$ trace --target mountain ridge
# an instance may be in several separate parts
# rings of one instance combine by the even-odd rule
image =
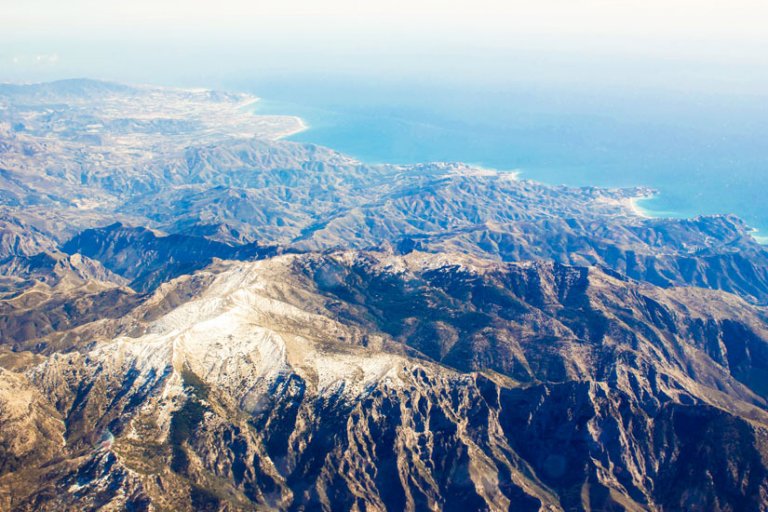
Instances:
[[[669,443],[684,443],[687,435],[673,426],[676,415],[701,418],[707,423],[735,422],[745,435],[768,436],[765,399],[742,389],[741,384],[728,378],[714,359],[699,359],[696,381],[679,373],[678,365],[642,364],[655,384],[634,382],[636,364],[625,356],[614,359],[626,370],[603,377],[574,374],[558,376],[556,352],[549,355],[550,363],[538,366],[540,378],[520,384],[518,372],[506,380],[500,377],[490,380],[475,369],[446,369],[444,365],[405,355],[396,338],[386,341],[389,333],[364,328],[338,312],[321,290],[307,289],[308,276],[294,270],[329,261],[352,270],[360,264],[400,280],[409,280],[402,267],[446,274],[440,278],[463,287],[465,279],[454,271],[457,265],[480,275],[495,275],[500,264],[474,260],[470,268],[464,256],[413,254],[406,257],[383,256],[372,253],[337,253],[328,255],[289,255],[253,263],[222,262],[201,273],[213,275],[199,295],[153,321],[138,336],[120,337],[92,348],[84,354],[76,351],[27,370],[26,376],[53,396],[69,430],[66,450],[76,454],[98,442],[105,428],[115,439],[108,448],[97,448],[84,460],[79,456],[64,463],[61,485],[68,486],[75,474],[85,493],[66,494],[53,502],[67,508],[87,504],[95,496],[101,496],[105,503],[135,495],[138,504],[144,501],[163,503],[163,498],[138,468],[166,460],[160,477],[183,487],[204,481],[210,490],[215,475],[240,484],[221,495],[222,489],[207,497],[211,503],[245,509],[254,506],[296,507],[300,505],[330,507],[332,503],[348,502],[375,508],[418,507],[417,503],[435,503],[449,509],[447,497],[463,488],[456,504],[478,508],[501,509],[511,506],[510,497],[516,497],[516,506],[558,511],[579,505],[582,499],[568,498],[570,492],[585,485],[606,490],[608,496],[591,490],[587,499],[599,508],[613,503],[639,509],[656,508],[656,485],[641,484],[644,464],[621,459],[623,450],[641,450],[645,456],[661,461],[637,430],[624,445],[611,445],[613,435],[601,433],[611,425],[615,415],[648,416],[662,429],[671,428]],[[407,465],[397,456],[401,470],[413,471],[414,484],[404,479],[401,498],[389,494],[382,480],[365,481],[363,474],[352,473],[335,482],[329,467],[302,466],[302,457],[317,457],[315,464],[334,453],[333,444],[350,442],[361,435],[383,440],[371,423],[347,431],[351,438],[326,430],[334,421],[357,422],[377,410],[389,416],[399,409],[403,431],[393,436],[408,447],[408,437],[422,431],[413,421],[427,421],[431,433],[471,450],[465,455],[434,451],[432,455],[413,453],[414,463],[422,458],[429,469],[441,457],[469,457],[470,479],[462,485],[456,473],[434,489],[438,494],[420,488],[415,481],[436,479],[438,474],[418,473],[417,466]],[[545,424],[534,426],[526,423],[523,411],[552,392],[580,411],[573,421],[584,426],[594,421],[592,449],[600,451],[615,467],[602,477],[591,477],[588,471],[575,480],[562,468],[582,461],[578,445],[553,445],[547,429],[556,429],[562,410],[557,399],[546,399],[546,408],[535,413]],[[102,491],[98,472],[91,477],[85,472],[89,464],[105,465],[108,458],[133,477],[125,481],[125,492]],[[543,281],[533,289],[551,290],[550,300],[525,291],[523,295],[545,310],[572,299]],[[286,444],[284,429],[320,429],[317,445]],[[277,474],[270,464],[257,466],[237,457],[237,442],[244,442],[263,459],[276,461]],[[694,480],[680,480],[666,488],[658,481],[664,493],[674,493],[675,485],[684,485],[714,501],[718,487],[708,491]],[[477,434],[453,432],[448,426],[463,407],[469,408],[458,417],[471,418]],[[147,459],[141,447],[150,431],[164,449]],[[520,267],[552,279],[559,271],[557,266],[533,264]],[[350,446],[337,454],[339,466],[362,463]],[[261,481],[238,480],[234,473],[238,459],[248,473],[261,474]],[[652,331],[663,325],[664,315],[647,311],[644,315]],[[441,420],[423,417],[423,407],[438,407],[450,416]],[[521,430],[529,432],[531,446],[538,446],[539,453],[527,448],[513,425],[522,421]],[[263,493],[270,478],[281,492],[274,502]],[[498,473],[505,464],[515,465],[511,482]],[[707,364],[711,375],[722,382],[705,390]],[[698,466],[712,464],[712,470],[723,466],[715,459],[695,459]],[[209,457],[217,452],[236,459],[215,464]],[[501,428],[506,437],[491,439],[491,428]],[[570,353],[581,343],[566,340],[564,347]],[[299,483],[311,475],[317,479],[309,488]],[[283,467],[275,458],[283,452],[290,457]],[[734,312],[744,316],[745,303],[734,304]],[[243,414],[253,422],[253,427],[239,426]],[[184,275],[171,283],[171,289],[190,279]],[[618,466],[635,475],[629,480],[621,476]],[[354,494],[357,484],[369,490],[362,496]],[[501,456],[493,446],[501,441],[500,449],[514,455]],[[296,417],[292,404],[298,397],[301,409]],[[377,457],[373,459],[383,472],[387,464]],[[176,507],[196,506],[179,498]],[[614,279],[595,270],[601,277],[616,286]],[[238,492],[245,492],[249,501],[239,502]],[[651,287],[654,293],[664,296],[670,292]],[[685,497],[678,497],[677,506],[685,506]],[[595,360],[612,361],[615,356],[604,356]],[[600,285],[594,284],[595,293],[604,294]],[[717,388],[726,390],[722,398],[717,398]],[[607,471],[595,461],[594,471]],[[647,346],[656,350],[657,344],[649,339]],[[81,398],[74,399],[72,393],[79,388]],[[303,476],[298,480],[291,476],[298,470]],[[394,425],[386,423],[377,428],[391,429]],[[718,312],[722,308],[716,300],[712,304]],[[239,384],[244,377],[250,384],[244,387]],[[183,427],[182,418],[195,426]],[[131,433],[141,425],[143,434]],[[161,415],[150,422],[146,415]],[[523,444],[505,445],[513,439]],[[171,293],[169,287],[155,293]],[[237,344],[223,342],[233,337]],[[260,389],[272,389],[265,396]],[[114,470],[103,474],[113,478]],[[522,311],[521,319],[531,315]],[[430,261],[426,267],[419,259]],[[685,350],[699,350],[693,345]],[[499,478],[494,485],[489,478]]]

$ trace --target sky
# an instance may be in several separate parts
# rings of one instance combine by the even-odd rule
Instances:
[[[323,73],[393,76],[414,76],[422,72],[441,78],[501,81],[527,76],[544,81],[625,81],[653,87],[707,87],[759,93],[768,82],[768,3],[764,0],[546,0],[522,1],[391,0],[379,2],[344,0],[144,0],[122,1],[98,0],[0,0],[0,80],[30,80],[85,75],[102,78],[204,82],[251,71],[264,74]]]
[[[295,35],[301,30],[315,35],[342,30],[368,34],[393,30],[404,32],[429,32],[429,37],[447,35],[458,30],[467,31],[469,35],[503,40],[511,31],[529,34],[558,32],[563,35],[583,34],[645,40],[660,38],[667,39],[733,40],[752,41],[765,39],[766,2],[759,0],[653,0],[639,1],[617,0],[554,0],[520,1],[476,0],[472,1],[440,0],[389,0],[385,2],[364,2],[352,0],[253,0],[135,0],[131,1],[87,0],[3,0],[0,28],[4,33],[41,33],[67,35],[150,32],[157,31],[202,31],[209,33],[253,35],[254,28],[274,34],[287,32]]]

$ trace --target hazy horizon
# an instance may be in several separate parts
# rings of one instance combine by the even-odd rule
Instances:
[[[82,76],[136,82],[215,86],[246,77],[268,80],[296,76],[356,77],[362,87],[384,80],[483,84],[500,88],[511,83],[553,84],[686,91],[699,93],[764,95],[768,81],[768,36],[762,27],[768,8],[762,1],[738,0],[725,6],[720,2],[626,2],[548,0],[541,2],[439,2],[428,0],[359,5],[348,0],[334,0],[320,5],[306,1],[248,3],[237,0],[215,2],[142,1],[121,5],[83,0],[61,4],[48,0],[35,0],[3,6],[0,21],[0,81],[35,81]]]

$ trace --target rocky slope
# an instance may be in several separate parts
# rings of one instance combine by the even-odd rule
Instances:
[[[247,510],[252,508],[566,510],[646,509],[759,510],[768,491],[765,370],[768,364],[766,312],[725,294],[690,289],[666,290],[620,279],[596,270],[547,264],[506,265],[454,255],[411,254],[407,257],[350,252],[324,255],[291,255],[253,263],[219,263],[197,275],[181,277],[165,285],[119,321],[132,332],[68,354],[59,354],[3,374],[7,386],[19,390],[5,393],[6,409],[55,410],[56,423],[25,419],[31,437],[45,437],[53,427],[64,442],[35,446],[31,463],[28,444],[13,447],[8,459],[28,462],[4,470],[3,485],[15,493],[4,505],[19,510],[112,509]],[[195,290],[178,306],[155,318],[156,305],[183,290]],[[104,328],[98,322],[75,327],[82,337]]]

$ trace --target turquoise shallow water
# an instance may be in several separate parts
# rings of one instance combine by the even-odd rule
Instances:
[[[267,99],[257,105],[260,112],[300,115],[311,127],[290,139],[326,145],[368,162],[411,163],[429,161],[462,161],[499,169],[520,169],[525,177],[553,184],[613,186],[647,185],[659,191],[657,197],[642,201],[641,206],[656,216],[692,216],[702,214],[735,213],[759,230],[758,236],[768,234],[768,111],[766,103],[754,98],[720,96],[694,97],[680,93],[609,91],[577,91],[523,87],[501,90],[475,90],[464,88],[414,87],[404,84],[359,89],[347,85],[325,86],[309,85],[257,87],[252,91]]]

